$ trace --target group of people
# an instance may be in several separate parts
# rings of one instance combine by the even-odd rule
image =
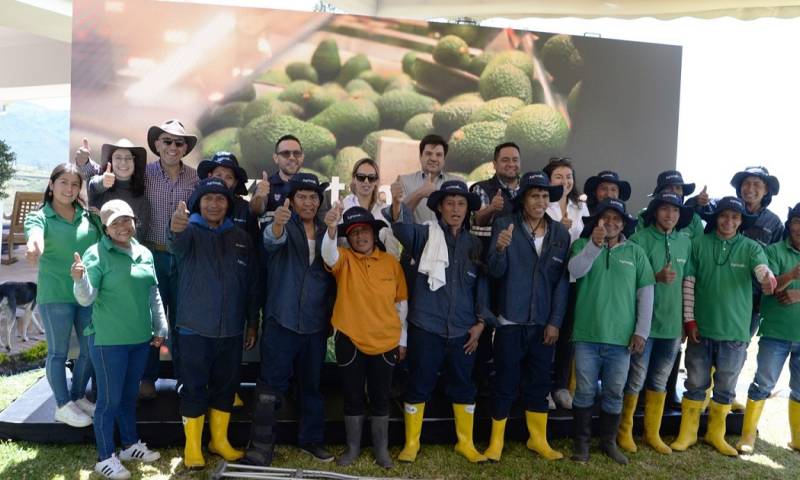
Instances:
[[[185,433],[184,465],[203,468],[202,432],[207,418],[211,435],[208,451],[228,460],[268,467],[274,458],[277,412],[294,383],[299,414],[298,447],[320,461],[334,461],[324,442],[324,400],[319,385],[328,336],[333,335],[344,400],[345,450],[336,460],[346,466],[358,459],[367,415],[375,462],[389,469],[388,432],[392,376],[399,363],[410,372],[404,394],[405,445],[396,459],[413,463],[419,453],[425,406],[440,379],[453,406],[457,439],[455,451],[471,462],[500,461],[511,404],[519,399],[529,433],[527,447],[549,461],[564,457],[547,442],[547,419],[553,402],[574,412],[573,461],[588,462],[593,409],[600,406],[600,450],[622,465],[636,448],[632,418],[644,388],[645,443],[664,455],[696,444],[701,411],[710,408],[705,440],[726,456],[753,450],[760,411],[790,355],[792,448],[800,450],[800,333],[791,323],[800,316],[800,203],[790,211],[785,224],[767,208],[780,186],[764,167],[748,168],[732,177],[736,195],[712,200],[705,189],[686,201],[696,188],[676,171],[663,172],[639,220],[625,208],[632,187],[615,172],[603,171],[587,179],[581,196],[572,162],[554,157],[541,171],[521,172],[521,149],[511,142],[495,147],[494,177],[470,186],[444,170],[448,144],[434,134],[419,142],[420,170],[395,179],[389,206],[379,201],[380,167],[373,159],[363,158],[352,167],[351,194],[331,204],[325,183],[302,169],[304,154],[300,139],[288,134],[277,141],[273,156],[277,173],[262,173],[248,202],[247,175],[230,152],[219,152],[193,169],[182,161],[198,141],[175,119],[148,130],[147,144],[159,161],[146,163],[147,151],[125,139],[103,146],[98,164],[85,140],[74,159],[53,169],[41,209],[26,217],[27,256],[39,264],[39,302],[48,335],[47,377],[57,402],[56,420],[78,427],[94,424],[98,455],[95,470],[108,478],[129,478],[122,461],[155,461],[160,455],[138,439],[135,401],[155,397],[159,349],[166,343],[172,355]],[[226,434],[237,393],[242,352],[258,343],[261,357],[249,443],[244,452],[231,447]],[[730,410],[749,341],[759,331],[758,370],[749,391],[742,436],[735,448],[725,442],[725,417]],[[659,437],[661,419],[684,337],[687,375],[679,437],[669,446]],[[487,365],[494,371],[490,382],[492,427],[487,450],[478,452],[472,439],[477,377]],[[68,389],[64,366],[71,330],[77,331],[81,347]],[[97,392],[96,405],[84,398],[90,376]],[[119,454],[114,439],[115,423],[121,432]],[[87,182],[88,206],[80,194]]]

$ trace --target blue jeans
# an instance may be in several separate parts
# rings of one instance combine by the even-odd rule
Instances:
[[[580,408],[588,408],[593,406],[598,392],[598,379],[601,383],[601,409],[605,412],[613,415],[621,413],[623,402],[623,389],[627,378],[630,362],[630,354],[627,346],[585,342],[575,342],[576,388],[573,406]]]
[[[492,418],[497,419],[508,418],[512,403],[520,390],[525,410],[536,412],[548,412],[547,396],[552,384],[551,369],[556,345],[547,346],[543,342],[544,325],[507,325],[496,328],[494,339],[494,352],[495,382],[493,390],[493,399]]]
[[[759,342],[759,348],[757,356],[757,371],[755,377],[748,390],[748,397],[753,400],[763,400],[769,397],[779,377],[784,364],[789,356],[790,386],[790,399],[800,403],[800,342],[793,342],[762,336]]]
[[[88,342],[92,360],[95,366],[97,382],[97,399],[94,420],[94,430],[99,462],[107,459],[115,452],[114,431],[115,421],[119,429],[121,443],[125,448],[138,442],[136,419],[136,403],[138,395],[138,387],[145,367],[150,346],[148,342],[138,344],[98,346],[94,345],[94,335],[90,335]]]
[[[92,311],[91,307],[83,307],[76,303],[51,303],[38,305],[44,324],[48,349],[46,361],[46,377],[59,407],[85,396],[86,387],[89,379],[93,373],[92,364],[90,360],[86,338],[83,334],[84,329],[90,324]],[[69,351],[70,339],[74,328],[80,349],[79,355],[74,364],[71,387],[67,388],[65,365]]]
[[[299,334],[272,322],[267,322],[261,337],[260,346],[261,357],[260,372],[260,379],[267,391],[279,397],[288,391],[293,377],[298,386],[298,393],[300,405],[300,415],[298,431],[298,444],[303,445],[324,442],[324,402],[320,389],[321,368],[325,357],[327,336],[327,331],[310,334]]]
[[[660,339],[648,338],[643,353],[631,355],[630,367],[624,391],[627,394],[639,394],[644,386],[648,390],[656,392],[664,392],[676,357],[680,350],[681,338],[671,339]]]
[[[171,253],[152,250],[159,291],[167,317],[169,328],[167,342],[172,358],[174,377],[179,380],[179,361],[178,336],[175,328],[177,307],[178,276],[175,256]],[[151,347],[148,356],[148,360],[142,379],[153,383],[159,378],[159,348]]]
[[[711,367],[715,368],[714,376],[713,399],[716,403],[727,405],[732,403],[735,396],[735,389],[739,374],[745,362],[748,343],[737,341],[719,341],[701,337],[700,343],[687,342],[685,361],[687,371],[686,390],[684,396],[690,400],[701,401],[705,399],[705,393],[711,384]]]
[[[446,384],[446,394],[452,403],[465,404],[473,404],[475,400],[476,388],[471,377],[476,357],[475,353],[469,355],[464,352],[464,345],[468,339],[468,335],[448,339],[421,329],[413,325],[408,326],[408,344],[407,359],[409,367],[409,383],[405,397],[405,401],[410,404],[427,402],[436,386],[440,370],[444,367]]]

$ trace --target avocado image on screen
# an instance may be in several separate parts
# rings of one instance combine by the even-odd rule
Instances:
[[[404,90],[393,90],[383,94],[375,103],[380,113],[382,127],[392,129],[401,129],[410,118],[416,114],[435,111],[439,107],[439,103],[433,98],[412,91]]]
[[[243,159],[242,165],[245,169],[254,168],[257,172],[271,159],[275,144],[280,137],[287,134],[292,134],[299,138],[303,146],[305,157],[309,159],[316,159],[333,152],[336,146],[336,138],[330,131],[325,128],[286,115],[274,116],[266,115],[255,119],[239,131],[239,138]]]
[[[336,137],[338,146],[342,147],[350,145],[357,145],[369,133],[380,128],[380,116],[377,108],[371,101],[363,99],[348,99],[334,103],[318,114],[310,119],[309,123],[324,127],[333,133]]]
[[[552,108],[544,104],[532,104],[524,107],[514,112],[508,120],[505,135],[505,140],[519,144],[521,156],[526,159],[536,155],[549,154],[554,154],[562,151],[566,144],[569,133],[569,128],[563,116]]]
[[[561,34],[549,38],[544,44],[541,50],[541,55],[542,61],[546,69],[553,77],[553,82],[557,89],[564,93],[568,93],[577,82],[581,79],[583,67],[583,60],[579,52],[575,46],[570,35]]]
[[[382,93],[388,84],[389,82],[387,78],[376,72],[372,70],[364,70],[355,78],[359,79],[364,80],[373,88],[373,90],[379,93]]]
[[[365,80],[360,78],[356,78],[348,82],[345,86],[345,90],[349,93],[351,93],[355,91],[362,90],[366,89],[374,91],[373,87]]]
[[[310,62],[318,74],[319,80],[322,83],[335,80],[341,69],[341,62],[337,43],[331,39],[320,42],[312,55]]]
[[[528,103],[541,99],[541,86],[536,83],[539,88],[537,92],[534,92],[531,77],[524,71],[511,64],[499,64],[501,65],[488,66],[481,75],[479,84],[481,96],[486,100],[502,97],[516,97]]]
[[[298,118],[302,118],[304,113],[302,107],[294,103],[280,100],[268,96],[264,96],[255,99],[248,103],[243,112],[242,126],[246,126],[249,122],[258,117],[266,115],[270,115],[274,116],[281,115],[290,115]]]
[[[476,92],[467,92],[458,94],[446,99],[445,104],[448,104],[460,102],[483,102],[483,98],[481,97],[480,93]]]
[[[433,114],[433,124],[435,132],[445,138],[449,138],[451,134],[461,127],[468,123],[473,113],[483,105],[483,101],[471,100],[448,103],[445,104]]]
[[[232,153],[239,158],[241,157],[241,152],[238,141],[238,128],[228,127],[214,132],[202,139],[202,148],[203,158],[209,158],[219,151],[227,151]]]
[[[363,149],[353,146],[349,146],[341,149],[336,155],[330,175],[333,176],[339,176],[341,182],[346,184],[350,182],[352,178],[352,169],[356,162],[364,158],[371,158]]]
[[[307,80],[314,83],[318,83],[319,79],[318,75],[314,67],[307,63],[303,62],[292,62],[286,66],[285,70],[287,74],[293,81],[300,80]]]
[[[408,74],[402,73],[404,74],[399,74],[389,75],[387,78],[388,82],[387,85],[383,91],[383,95],[393,90],[414,90],[414,81]]]
[[[454,35],[448,35],[439,40],[434,49],[432,54],[435,61],[441,64],[457,68],[466,68],[470,62],[469,47],[465,41],[459,37]]]
[[[503,142],[506,126],[504,122],[479,122],[465,125],[453,133],[449,142],[448,165],[455,170],[470,171],[482,163],[492,160],[495,146]]]
[[[272,69],[274,70],[269,70],[260,74],[254,81],[258,83],[263,83],[276,85],[283,86],[288,85],[293,80],[288,76],[284,70],[280,70]]]
[[[359,74],[363,72],[371,69],[371,65],[367,56],[363,54],[357,54],[349,59],[343,64],[336,81],[341,85],[344,85],[351,80],[358,77]]]
[[[499,121],[506,122],[513,112],[525,106],[525,102],[519,98],[513,97],[500,97],[488,101],[481,105],[478,109],[474,111],[468,123],[472,123],[486,121]]]
[[[418,52],[411,50],[404,54],[402,61],[402,71],[406,74],[413,78],[415,74],[414,73],[414,66],[415,62]]]
[[[472,73],[477,76],[481,75],[488,64],[494,56],[495,54],[491,52],[483,52],[476,56],[471,58],[470,62],[465,68],[468,72]]]
[[[433,113],[428,112],[424,113],[418,114],[410,118],[403,128],[403,131],[415,140],[420,140],[429,134],[434,133],[433,120]]]
[[[199,118],[197,122],[198,127],[203,135],[207,135],[218,130],[229,127],[237,127],[242,124],[243,112],[247,105],[247,102],[233,102],[218,106],[208,111]]]
[[[511,65],[516,67],[525,72],[528,78],[532,78],[534,74],[534,66],[533,59],[530,54],[517,50],[506,50],[492,55],[490,60],[486,66],[486,69],[501,65]]]
[[[362,150],[366,151],[370,158],[376,159],[378,139],[382,137],[386,137],[406,139],[411,139],[405,132],[393,129],[385,129],[372,132],[366,135],[361,145]]]
[[[472,170],[467,176],[467,182],[477,182],[481,181],[486,180],[492,177],[495,173],[494,165],[492,161],[487,162],[483,163]]]

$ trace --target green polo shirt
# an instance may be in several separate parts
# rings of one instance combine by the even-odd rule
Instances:
[[[764,250],[757,242],[739,234],[729,240],[721,240],[714,231],[694,239],[691,258],[696,279],[695,288],[695,318],[701,336],[719,341],[736,341],[749,342],[753,292],[753,271],[757,265],[768,263]]]
[[[71,223],[56,213],[48,202],[42,208],[27,215],[24,222],[24,228],[26,239],[34,232],[44,232],[44,250],[40,258],[37,282],[37,304],[58,303],[77,303],[73,293],[73,281],[70,274],[74,252],[82,252],[97,241],[102,235],[99,218],[83,210],[80,206],[76,206],[75,213]]]
[[[683,321],[683,292],[682,288],[683,278],[691,275],[692,269],[690,261],[692,242],[688,234],[682,230],[666,235],[652,225],[636,232],[629,240],[641,246],[648,258],[653,272],[658,272],[666,265],[668,254],[671,260],[672,270],[677,273],[675,280],[669,284],[656,282],[654,289],[654,302],[653,315],[651,324],[650,337],[658,339],[673,339],[681,337]]]
[[[691,223],[679,231],[688,235],[691,240],[704,234],[704,225],[702,220],[698,214],[694,212]],[[644,215],[646,208],[641,210],[638,215],[638,220],[635,231],[638,232],[646,228],[644,221]]]
[[[760,335],[792,342],[800,342],[800,303],[784,306],[772,295],[768,296],[764,295],[762,299],[761,308],[762,321],[759,332]],[[781,242],[770,245],[766,248],[766,255],[768,259],[770,268],[776,276],[783,274],[795,267],[800,261],[800,252],[791,245],[791,240],[787,239]],[[794,280],[789,284],[788,289],[800,289],[800,280]]]
[[[92,322],[83,333],[87,335],[95,334],[94,345],[117,345],[136,344],[149,341],[153,335],[153,329],[150,305],[150,287],[157,285],[155,269],[151,252],[132,238],[131,243],[132,248],[131,255],[115,245],[108,236],[103,236],[102,240],[89,248],[82,258],[90,283],[98,293],[93,305]]]
[[[572,341],[579,341],[627,346],[635,329],[637,317],[636,296],[638,289],[655,283],[653,271],[643,249],[633,242],[627,241],[612,249],[604,248],[594,261],[588,273],[577,280],[577,297]],[[573,242],[571,257],[579,254],[591,239],[582,238]]]

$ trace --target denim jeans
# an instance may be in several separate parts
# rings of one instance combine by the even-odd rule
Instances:
[[[44,325],[48,349],[46,361],[46,377],[59,407],[85,396],[86,388],[89,379],[93,373],[86,338],[83,334],[84,329],[90,324],[92,311],[91,307],[83,307],[76,303],[50,303],[39,305],[39,309]],[[65,367],[69,349],[71,334],[75,330],[80,349],[79,355],[74,364],[71,386],[68,391],[67,385]]]
[[[413,325],[408,326],[408,347],[407,356],[410,377],[405,399],[410,404],[427,402],[436,386],[439,373],[444,366],[446,385],[446,394],[452,403],[465,404],[473,404],[475,400],[476,388],[472,380],[472,373],[476,355],[464,353],[464,345],[467,341],[468,335],[448,339],[421,329]]]
[[[115,422],[119,429],[121,445],[127,447],[136,443],[138,439],[136,416],[136,405],[139,384],[146,364],[149,347],[148,342],[138,344],[98,346],[94,345],[94,335],[87,337],[92,360],[95,366],[97,382],[97,399],[94,420],[94,430],[99,462],[107,459],[115,452],[114,431]]]
[[[623,402],[623,390],[627,378],[630,362],[630,354],[627,346],[614,345],[589,342],[575,342],[576,388],[573,406],[580,408],[588,408],[594,405],[598,390],[598,379],[601,383],[601,409],[605,412],[613,415],[621,413]]]
[[[298,441],[300,445],[322,443],[324,439],[324,402],[320,389],[321,371],[326,352],[327,331],[310,334],[299,334],[272,322],[266,322],[260,343],[261,360],[260,369],[260,379],[266,390],[279,397],[288,391],[293,378],[298,387],[298,398],[300,405],[300,415],[298,431]]]
[[[705,399],[705,393],[711,384],[711,367],[715,368],[714,376],[713,399],[716,403],[730,405],[735,397],[735,389],[738,377],[746,359],[748,342],[735,341],[719,341],[701,337],[700,343],[687,342],[685,361],[687,371],[686,390],[684,396],[691,400],[700,401]]]
[[[497,327],[494,338],[494,348],[495,378],[493,393],[492,417],[496,419],[507,418],[518,391],[521,391],[523,406],[527,411],[548,412],[547,396],[552,385],[551,368],[554,356],[555,346],[544,345],[543,340],[544,325],[508,325]]]
[[[624,391],[627,394],[639,394],[643,387],[654,392],[665,392],[666,384],[672,369],[676,356],[680,350],[681,338],[671,339],[660,339],[648,338],[643,353],[631,355],[630,367]]]
[[[173,364],[173,371],[175,378],[179,379],[179,362],[178,335],[175,327],[177,307],[178,275],[175,257],[172,253],[152,250],[159,291],[167,317],[169,329],[167,341]],[[159,377],[159,348],[151,347],[148,356],[148,360],[142,379],[154,383]]]
[[[243,352],[243,337],[239,335],[232,337],[212,338],[194,334],[179,333],[181,344],[189,354],[181,356],[182,386],[180,400],[180,414],[185,417],[194,418],[205,414],[209,407],[225,412],[231,412],[236,391],[240,384],[240,368]]]
[[[788,356],[789,358],[790,384],[790,399],[800,403],[800,342],[793,342],[762,336],[759,341],[759,348],[757,356],[757,371],[748,391],[748,397],[753,400],[763,400],[769,397],[779,377]]]

